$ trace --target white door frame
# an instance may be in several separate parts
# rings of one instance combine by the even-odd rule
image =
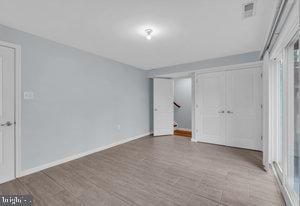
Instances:
[[[11,43],[0,41],[0,46],[8,47],[12,49],[14,49],[15,59],[15,89],[15,141],[15,149],[14,147],[15,153],[14,174],[15,178],[22,176],[21,175],[21,102],[22,98],[21,81],[21,47],[22,46]]]

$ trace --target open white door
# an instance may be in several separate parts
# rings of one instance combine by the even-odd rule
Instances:
[[[14,78],[15,58],[14,49],[3,46],[0,46],[0,183],[6,182],[15,178],[15,174],[14,167],[15,163],[14,148],[15,143],[14,140]]]
[[[173,106],[174,96],[174,83],[172,79],[160,79],[156,78],[158,79],[154,79],[154,86],[153,90],[154,94],[153,96],[154,106],[154,136],[165,135],[172,135],[174,132],[174,128],[173,124],[174,120],[174,110]]]

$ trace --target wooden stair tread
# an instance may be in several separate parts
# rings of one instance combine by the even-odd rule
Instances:
[[[191,131],[179,130],[176,129],[174,132],[175,135],[187,137],[191,138],[192,136],[192,132]]]

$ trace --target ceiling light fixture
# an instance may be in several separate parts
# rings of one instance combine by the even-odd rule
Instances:
[[[146,38],[149,40],[153,39],[152,38],[152,35],[151,37],[153,30],[151,29],[147,29],[145,30],[146,34]]]

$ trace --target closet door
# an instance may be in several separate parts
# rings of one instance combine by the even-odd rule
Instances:
[[[262,100],[261,95],[262,88],[261,84],[261,69],[257,68],[258,69],[248,69],[229,71],[226,72],[226,145],[231,146],[245,148],[250,149],[261,150],[262,139],[261,141],[262,130],[261,126],[262,122],[261,104]]]
[[[196,109],[197,133],[197,141],[219,144],[225,144],[225,72],[217,72],[211,73],[201,74],[197,76],[196,99]]]

